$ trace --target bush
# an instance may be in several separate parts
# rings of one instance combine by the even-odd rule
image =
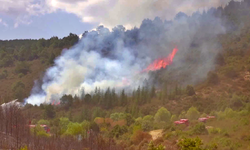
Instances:
[[[178,119],[179,118],[175,115],[172,115],[171,120],[171,122],[177,121]]]
[[[30,72],[30,65],[25,62],[20,62],[16,65],[15,70],[15,71],[17,74],[21,73],[25,75],[29,72]]]
[[[14,82],[16,83],[12,84],[12,91],[15,91],[19,88],[23,88],[21,89],[25,88],[25,86],[21,81],[17,81],[19,82]]]
[[[188,96],[192,96],[195,95],[195,91],[193,87],[194,86],[188,85],[186,88],[186,93]]]
[[[67,135],[75,135],[73,136],[78,135],[83,133],[83,129],[81,125],[82,124],[76,123],[74,123],[70,122],[67,127],[67,129],[65,133]]]
[[[46,105],[45,107],[44,116],[46,118],[50,118],[51,119],[55,117],[56,113],[54,109],[54,105],[53,107],[50,103],[50,105]]]
[[[245,125],[249,125],[249,119],[245,118],[243,118],[239,121],[241,121],[241,124],[247,126]]]
[[[144,132],[140,130],[139,130],[135,132],[132,137],[132,141],[134,144],[138,144],[145,139],[146,140],[148,141],[152,139],[152,136],[148,133]]]
[[[5,70],[1,73],[0,74],[0,80],[3,79],[7,78],[8,75],[7,70]]]
[[[195,139],[187,138],[182,139],[178,141],[178,145],[181,149],[182,150],[203,150],[201,147],[203,144],[200,138],[196,137]]]
[[[198,124],[194,126],[191,130],[191,133],[197,135],[201,135],[208,134],[208,132],[206,128],[204,123],[198,123]]]
[[[235,117],[240,114],[241,113],[239,113],[235,111],[230,108],[227,108],[223,111],[217,112],[217,116],[218,120],[226,119],[227,118],[231,118]]]
[[[208,130],[209,134],[217,134],[221,132],[221,129],[219,128],[211,128],[209,129]]]
[[[18,76],[20,78],[21,78],[25,75],[23,73],[19,73]]]
[[[236,70],[232,67],[226,67],[223,72],[225,76],[229,77],[230,78],[234,78],[238,76],[238,74]]]
[[[45,125],[49,125],[49,121],[47,120],[42,119],[38,121],[37,124],[42,125],[42,124]]]
[[[214,84],[214,85],[219,83],[219,78],[217,74],[218,73],[212,72],[210,71],[207,75],[207,83],[210,84]]]
[[[220,53],[218,53],[215,59],[215,63],[218,65],[224,65],[225,63],[225,61],[223,55]]]
[[[206,144],[206,149],[209,150],[214,150],[218,149],[218,144],[216,143],[211,143],[207,145]]]
[[[149,131],[153,129],[153,125],[152,121],[147,120],[143,120],[142,124],[141,125],[143,131]]]
[[[189,109],[186,114],[186,117],[190,120],[197,120],[199,118],[200,114],[196,107],[193,107],[189,108]]]
[[[167,108],[161,107],[157,112],[154,117],[154,120],[157,122],[162,122],[160,121],[169,122],[171,117],[171,116],[170,112],[166,109]]]
[[[15,83],[12,85],[12,90],[14,93],[14,98],[21,100],[23,100],[25,97],[25,93],[24,95],[25,90],[24,92],[25,85],[21,82],[20,81]]]
[[[114,120],[114,121],[118,121],[124,119],[125,119],[126,115],[123,113],[112,113],[110,116],[110,118]]]
[[[155,146],[153,142],[151,141],[148,145],[148,150],[165,150],[165,147],[164,146],[160,144],[156,146]]]
[[[126,126],[121,126],[117,125],[111,130],[110,135],[112,137],[116,137],[117,138],[127,132],[128,132],[128,127]]]

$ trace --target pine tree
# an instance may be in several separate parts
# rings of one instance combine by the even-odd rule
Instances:
[[[152,85],[150,96],[150,98],[154,98],[156,95],[155,91],[155,87],[153,86]]]
[[[125,90],[123,89],[120,96],[120,106],[126,106],[127,104],[127,97],[125,93]]]

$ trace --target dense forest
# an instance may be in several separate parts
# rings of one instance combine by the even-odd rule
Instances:
[[[30,149],[106,149],[151,150],[178,149],[187,150],[191,149],[204,150],[214,150],[218,149],[227,150],[243,150],[250,149],[249,117],[250,113],[250,8],[250,0],[239,2],[232,1],[224,8],[213,8],[200,14],[202,19],[209,14],[221,19],[227,32],[216,37],[221,46],[220,52],[216,54],[214,62],[215,68],[206,74],[205,79],[192,85],[185,82],[196,67],[191,67],[181,74],[172,67],[154,72],[150,72],[151,79],[131,92],[124,90],[120,91],[112,87],[105,89],[98,87],[90,93],[81,92],[81,95],[72,95],[68,94],[61,97],[59,101],[54,101],[50,104],[44,103],[39,106],[27,104],[22,108],[12,106],[6,109],[0,107],[0,139],[5,139],[0,142],[0,148],[13,148],[25,150]],[[49,39],[29,40],[18,40],[0,41],[0,104],[16,99],[22,101],[29,95],[35,80],[39,79],[47,68],[53,65],[54,61],[61,53],[74,45],[80,40],[76,34],[71,34],[63,39],[55,37]],[[154,22],[160,18],[153,20],[145,19],[141,25],[154,27]],[[185,56],[191,66],[196,63],[195,56]],[[190,124],[174,124],[181,119],[188,119]],[[49,125],[50,132],[46,132],[40,125]],[[198,39],[189,48],[196,50],[197,43]],[[38,125],[30,129],[26,127],[28,123]],[[179,13],[176,17],[188,17],[183,13]],[[199,121],[198,119],[207,117],[207,121]],[[108,56],[108,52],[104,49],[103,54]],[[189,17],[197,18],[196,14]],[[140,40],[135,37],[134,42]],[[165,24],[170,23],[165,20]]]

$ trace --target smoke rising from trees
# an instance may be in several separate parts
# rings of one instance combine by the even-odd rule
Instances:
[[[85,92],[89,93],[97,87],[104,89],[109,87],[119,89],[133,89],[142,84],[142,81],[149,79],[151,73],[139,73],[150,63],[157,58],[167,56],[176,45],[179,50],[174,59],[172,65],[161,73],[160,79],[164,80],[168,78],[172,80],[180,78],[183,83],[196,83],[206,76],[208,71],[214,69],[214,59],[220,47],[216,39],[217,35],[225,32],[225,29],[220,19],[214,16],[220,15],[219,9],[213,9],[203,14],[197,12],[190,17],[183,13],[178,13],[173,21],[164,21],[157,17],[153,20],[145,19],[139,28],[134,28],[130,30],[126,30],[122,25],[117,26],[111,30],[100,25],[95,31],[85,33],[79,43],[67,50],[64,50],[60,56],[56,58],[54,66],[48,69],[45,74],[41,88],[43,90],[39,90],[35,84],[30,97],[26,101],[32,104],[39,104],[45,102],[49,102],[52,100],[59,100],[62,95],[66,94],[79,95],[79,91],[84,88]],[[187,72],[191,75],[186,76]]]

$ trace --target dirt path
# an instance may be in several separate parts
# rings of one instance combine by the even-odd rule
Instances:
[[[163,130],[161,129],[159,130],[154,130],[149,132],[149,133],[152,137],[153,140],[155,140],[159,137],[162,137],[162,134]]]

